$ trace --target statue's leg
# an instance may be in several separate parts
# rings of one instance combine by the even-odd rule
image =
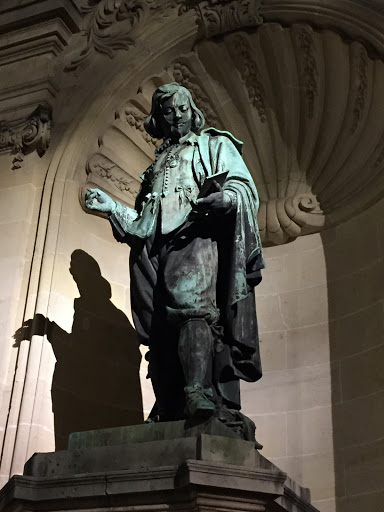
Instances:
[[[180,231],[171,241],[167,247],[166,257],[162,260],[164,272],[164,303],[166,307],[167,319],[179,331],[178,342],[178,354],[185,377],[186,409],[186,416],[208,416],[213,414],[215,410],[213,399],[215,384],[212,379],[213,338],[211,326],[216,324],[219,318],[219,313],[216,303],[216,287],[218,262],[216,242],[206,233],[197,229],[197,225],[191,225]]]
[[[215,410],[215,405],[212,400],[213,396],[211,377],[212,373],[211,369],[212,365],[212,353],[213,347],[211,330],[205,319],[193,318],[185,322],[181,328],[179,338],[178,352],[185,377],[186,385],[185,389],[186,397],[186,413],[188,417],[197,416],[209,416],[213,414]]]
[[[149,362],[148,373],[156,398],[156,403],[151,412],[150,419],[154,420],[167,421],[179,419],[183,417],[185,402],[184,390],[185,380],[177,349],[179,332],[167,318],[165,305],[164,274],[163,268],[167,253],[165,245],[166,240],[158,233],[154,233],[140,252],[131,251],[130,262],[131,286],[131,304],[134,323],[142,344],[149,346],[149,351],[146,356]]]

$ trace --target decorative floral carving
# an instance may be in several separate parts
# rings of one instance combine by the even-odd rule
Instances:
[[[115,118],[123,120],[128,123],[131,127],[140,131],[142,136],[144,140],[154,148],[159,145],[159,141],[151,137],[146,131],[144,127],[144,120],[148,114],[145,113],[133,104],[130,101],[122,110],[115,113]]]
[[[198,78],[184,62],[176,61],[173,65],[173,75],[176,81],[191,91],[194,100],[199,109],[204,113],[207,125],[219,128],[221,123],[220,124],[219,118],[209,98],[198,83]]]
[[[144,26],[148,16],[156,13],[158,19],[168,16],[173,9],[179,6],[178,14],[182,15],[191,9],[195,12],[197,24],[201,27],[202,35],[207,38],[240,28],[258,26],[263,22],[260,14],[261,0],[116,0],[81,0],[80,10],[89,15],[86,28],[82,34],[85,39],[85,44],[75,55],[65,70],[70,71],[76,70],[80,65],[85,66],[89,58],[95,51],[106,55],[112,58],[117,50],[127,50],[134,45],[137,34]]]
[[[275,244],[273,245],[283,244],[303,235],[319,231],[325,225],[325,217],[315,196],[311,194],[300,194],[293,197],[278,199],[274,199],[267,202],[261,202],[258,217],[262,242],[267,245]]]
[[[45,105],[39,105],[35,111],[31,115],[28,119],[12,123],[0,123],[0,152],[11,151],[15,156],[13,160],[13,169],[19,169],[23,160],[23,156],[36,151],[41,158],[49,147],[52,119],[52,112],[50,107]]]
[[[353,122],[351,130],[351,134],[355,132],[361,119],[365,108],[368,89],[368,62],[367,53],[364,47],[361,47],[359,53],[358,76],[358,84],[355,102],[354,101],[353,118]]]
[[[253,57],[253,53],[249,44],[245,37],[238,35],[233,38],[233,48],[236,55],[235,63],[247,88],[249,98],[255,108],[256,108],[261,122],[265,123],[267,119],[266,117],[265,102],[265,93],[261,78],[255,61]]]
[[[113,186],[123,193],[128,192],[134,197],[137,195],[140,184],[138,180],[128,174],[106,157],[100,153],[96,153],[87,161],[86,170],[88,175],[94,173],[113,184]]]
[[[260,25],[263,21],[260,15],[260,0],[234,0],[230,2],[221,3],[212,1],[201,2],[199,6],[201,14],[201,26],[203,27],[205,37],[209,38],[216,35],[225,33],[239,28],[250,27],[254,27]]]
[[[65,70],[72,71],[85,64],[88,59],[95,51],[106,55],[112,58],[116,50],[126,50],[134,45],[134,38],[135,30],[143,21],[147,16],[150,8],[146,0],[103,0],[96,5],[88,3],[88,7],[84,6],[82,11],[90,11],[90,17],[86,30],[83,32],[86,42],[83,48],[77,52],[75,56]]]
[[[241,28],[259,26],[263,21],[260,13],[261,5],[261,0],[213,0],[193,1],[186,2],[184,6],[180,8],[180,14],[193,7],[197,17],[196,21],[201,30],[201,35],[208,38]]]
[[[64,71],[75,71],[80,65],[85,66],[89,58],[95,51],[106,55],[112,59],[117,50],[127,50],[134,45],[137,32],[142,29],[149,14],[158,11],[165,12],[180,4],[184,0],[83,0],[81,7],[82,12],[89,14],[87,26],[82,35],[86,40],[84,46],[76,52],[70,63]]]
[[[314,55],[314,42],[309,27],[302,27],[297,34],[297,39],[299,51],[300,71],[300,77],[301,85],[305,93],[308,118],[312,119],[314,114],[315,99],[318,95],[318,80],[319,74],[316,59]]]

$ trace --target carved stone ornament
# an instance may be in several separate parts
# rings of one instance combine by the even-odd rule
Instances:
[[[75,53],[70,62],[66,67],[64,71],[73,71],[88,64],[90,57],[96,52],[100,53],[112,58],[117,50],[127,50],[135,44],[135,39],[147,20],[149,15],[159,11],[163,11],[179,4],[183,0],[84,0],[80,9],[89,16],[86,22],[86,27],[82,34],[84,44]]]
[[[200,36],[208,38],[244,27],[255,27],[262,23],[260,12],[261,0],[107,0],[84,0],[81,5],[81,9],[88,17],[82,35],[84,42],[71,58],[70,63],[66,66],[65,71],[72,71],[87,65],[91,56],[96,52],[106,55],[112,59],[117,50],[127,50],[135,45],[135,41],[149,20],[153,23],[157,23],[166,18],[173,12],[175,16],[181,16],[192,9],[195,14],[197,24],[200,28]]]
[[[139,181],[131,176],[127,175],[127,173],[113,162],[108,159],[104,154],[96,154],[87,161],[87,171],[88,175],[93,175],[93,177],[97,176],[105,181],[109,181],[111,185],[121,192],[133,198],[136,196],[139,186]]]
[[[36,150],[38,154],[41,158],[46,151],[49,145],[50,139],[52,120],[52,112],[50,107],[46,105],[39,105],[33,113],[25,120],[20,120],[8,123],[0,122],[0,152],[10,152],[16,156],[13,159],[13,169],[20,169],[24,156]]]
[[[128,102],[124,107],[115,113],[115,118],[127,123],[133,128],[140,131],[143,138],[149,145],[153,149],[160,143],[157,140],[152,138],[145,130],[144,125],[144,120],[148,114],[143,111],[142,107],[134,102]]]
[[[180,58],[174,62],[171,68],[173,79],[181,85],[187,88],[191,93],[198,108],[204,112],[205,118],[207,125],[216,127],[217,128],[223,128],[216,108],[211,99],[205,91],[201,78],[191,70],[191,65],[187,59]]]
[[[255,27],[259,25],[263,22],[260,12],[261,4],[261,0],[205,0],[199,1],[186,2],[187,7],[181,8],[180,12],[190,9],[189,5],[192,4],[196,14],[201,36],[208,38],[241,28],[251,27]]]
[[[244,142],[244,158],[252,174],[260,196],[258,220],[264,245],[279,245],[293,240],[299,236],[316,232],[346,220],[384,196],[384,103],[381,98],[384,87],[384,63],[376,56],[369,54],[361,42],[350,42],[331,30],[315,30],[305,23],[284,27],[276,23],[264,23],[256,31],[226,34],[219,40],[201,40],[193,53],[177,57],[160,76],[148,78],[141,85],[140,92],[125,103],[117,114],[115,123],[105,132],[100,150],[115,166],[98,176],[100,188],[112,192],[123,201],[132,205],[134,192],[130,181],[130,190],[112,183],[108,173],[120,168],[134,179],[134,186],[139,186],[140,175],[153,160],[156,141],[150,139],[143,126],[144,117],[148,114],[152,94],[158,84],[178,81],[190,90],[196,103],[205,115],[209,125],[229,131]],[[115,152],[116,147],[124,148],[124,154]]]
[[[100,188],[116,199],[133,207],[141,182],[140,175],[151,162],[154,157],[155,145],[156,141],[152,140],[144,130],[143,123],[145,114],[136,106],[137,102],[127,102],[115,115],[116,120],[99,139],[99,150],[90,156],[86,165],[87,180],[81,192],[80,198],[82,206],[85,207],[84,194],[88,188]],[[116,147],[122,148],[118,151]]]

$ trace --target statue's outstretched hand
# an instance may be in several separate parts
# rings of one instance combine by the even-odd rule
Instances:
[[[85,203],[86,207],[90,209],[95,210],[106,213],[113,212],[115,206],[115,202],[104,192],[99,189],[88,189],[85,195]]]
[[[212,181],[212,187],[215,191],[211,193],[207,196],[203,198],[198,199],[193,206],[194,211],[199,212],[206,213],[210,212],[220,214],[224,214],[231,210],[232,206],[231,200],[225,193],[219,183]]]

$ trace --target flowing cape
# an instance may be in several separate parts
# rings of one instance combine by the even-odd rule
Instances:
[[[234,406],[239,403],[237,379],[255,382],[262,377],[254,289],[261,280],[260,270],[265,267],[257,220],[259,201],[257,191],[251,175],[245,164],[241,155],[242,143],[229,133],[211,128],[203,131],[198,139],[199,155],[207,177],[223,171],[229,171],[222,189],[236,193],[237,203],[235,215],[231,214],[222,234],[219,249],[218,297],[221,314],[221,322],[224,327],[224,342],[218,344],[215,356],[215,379],[223,397]]]

